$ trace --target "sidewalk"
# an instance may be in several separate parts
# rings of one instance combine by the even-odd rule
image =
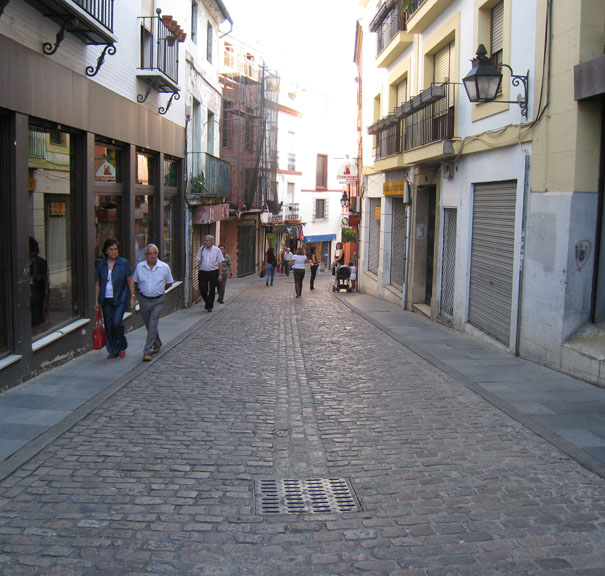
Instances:
[[[147,332],[144,326],[127,333],[128,347],[125,358],[108,361],[106,349],[91,351],[0,394],[0,480],[7,476],[94,409],[98,405],[154,363],[142,363],[143,350]],[[223,306],[216,302],[212,314],[206,313],[202,304],[198,303],[192,307],[161,317],[159,327],[163,345],[160,356],[178,344],[191,332],[199,328],[222,310]],[[225,301],[225,306],[239,295],[249,283],[258,279],[255,274],[244,278],[228,279]]]
[[[430,321],[422,316],[404,311],[397,306],[364,294],[338,293],[333,296],[371,323],[535,432],[590,470],[605,478],[605,390],[515,357],[489,344]],[[126,358],[108,361],[104,350],[90,352],[8,391],[0,394],[0,479],[7,476],[132,379],[154,364],[140,362],[146,333],[144,326],[128,334],[129,347]],[[191,333],[221,311],[221,304],[216,304],[212,315],[206,314],[200,304],[161,318],[160,333],[165,343],[162,354],[177,345]],[[260,281],[255,274],[247,278],[229,280],[225,306],[240,296],[249,284]]]
[[[605,478],[605,389],[596,386],[514,356],[494,346],[431,321],[421,315],[405,311],[395,305],[364,294],[338,294],[347,306],[398,341],[481,396],[486,400],[551,443],[590,470]]]

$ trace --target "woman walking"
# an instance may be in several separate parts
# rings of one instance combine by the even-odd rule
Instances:
[[[316,246],[312,246],[310,250],[311,265],[310,270],[311,268],[310,285],[310,290],[314,290],[314,284],[320,262],[316,254]]]
[[[119,256],[119,241],[109,237],[104,243],[102,251],[105,258],[97,261],[95,267],[97,305],[102,308],[105,326],[107,358],[112,359],[117,357],[124,358],[127,346],[123,321],[123,315],[129,303],[132,309],[135,304],[135,289],[130,266],[127,260]]]
[[[307,258],[302,247],[299,247],[296,252],[292,257],[290,261],[291,268],[293,269],[295,285],[296,298],[302,297],[302,289],[305,272],[305,265],[307,262]]]
[[[274,279],[275,269],[277,262],[273,247],[269,247],[266,253],[265,262],[266,286],[273,285]]]

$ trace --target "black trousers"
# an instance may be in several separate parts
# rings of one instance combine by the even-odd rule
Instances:
[[[207,271],[199,270],[198,275],[198,280],[200,293],[205,303],[206,310],[212,309],[214,304],[216,289],[218,282],[219,271],[217,270]]]

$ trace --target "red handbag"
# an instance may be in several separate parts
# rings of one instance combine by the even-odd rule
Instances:
[[[104,327],[102,314],[101,310],[98,305],[96,308],[96,319],[95,326],[93,330],[93,346],[94,350],[102,349],[105,345],[105,331]]]

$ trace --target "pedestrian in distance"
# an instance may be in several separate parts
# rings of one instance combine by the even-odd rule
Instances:
[[[312,246],[310,249],[310,263],[311,261],[310,269],[311,273],[310,278],[310,290],[314,290],[314,283],[316,278],[317,272],[319,268],[320,262],[316,254],[316,246]]]
[[[222,252],[214,243],[214,237],[211,235],[205,235],[204,244],[198,249],[197,258],[199,264],[198,281],[200,294],[205,303],[205,308],[207,312],[212,312],[214,303],[217,285],[222,281],[222,274],[221,265],[224,259]]]
[[[226,252],[226,248],[224,244],[220,244],[219,247],[223,256],[222,269],[222,279],[218,286],[218,296],[217,301],[222,304],[224,303],[224,298],[227,280],[228,278],[232,276],[231,269],[231,260],[230,256]]]
[[[350,271],[350,277],[351,287],[354,292],[356,289],[357,271],[357,267],[354,260],[353,260],[349,263]]]
[[[266,253],[265,260],[264,265],[265,263],[266,281],[266,286],[273,285],[274,279],[275,269],[277,262],[274,250],[272,247],[269,247]]]
[[[100,259],[95,263],[96,295],[97,305],[102,309],[105,328],[106,346],[108,354],[107,358],[112,359],[117,357],[124,358],[127,347],[127,342],[123,320],[124,313],[128,305],[133,308],[135,304],[135,288],[129,261],[119,256],[119,242],[113,238],[107,238],[104,243],[102,251],[105,258]]]
[[[289,276],[290,268],[291,268],[290,264],[291,258],[292,260],[293,255],[288,245],[287,244],[284,248],[283,256],[284,272],[287,276]]]
[[[49,319],[48,315],[50,287],[49,280],[49,271],[47,261],[39,255],[39,244],[34,237],[29,236],[29,259],[31,319],[31,324],[35,334],[48,328]]]
[[[144,348],[143,361],[150,361],[153,354],[158,354],[162,345],[158,328],[160,314],[165,302],[165,292],[174,282],[169,265],[158,259],[159,250],[155,244],[148,244],[145,248],[145,260],[137,264],[133,277],[134,284],[139,296],[140,311],[147,330],[147,336]]]
[[[303,248],[299,247],[296,252],[292,257],[290,261],[290,265],[293,270],[295,285],[296,299],[302,296],[303,281],[305,273],[305,265],[308,261]]]

